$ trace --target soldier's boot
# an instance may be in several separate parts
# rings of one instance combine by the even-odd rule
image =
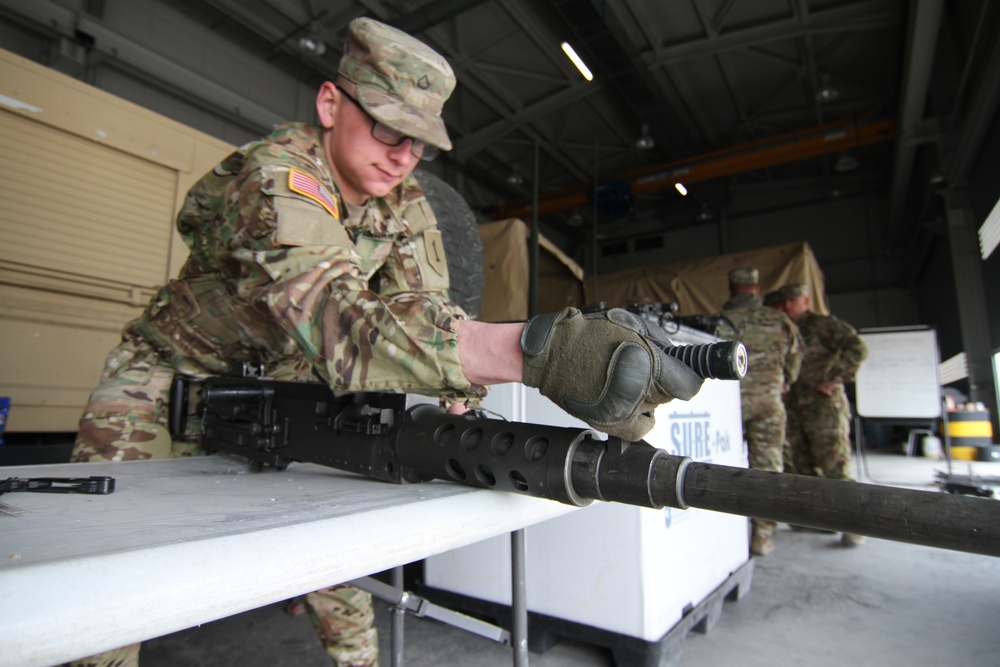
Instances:
[[[750,554],[756,556],[766,556],[774,550],[775,545],[771,537],[776,526],[773,522],[765,521],[757,519],[752,519],[752,535],[750,545]]]
[[[139,655],[141,644],[133,644],[92,656],[88,658],[72,661],[62,666],[64,667],[138,667],[139,663]]]
[[[842,533],[840,544],[845,547],[852,548],[864,544],[867,539],[865,536],[857,534],[847,533]]]
[[[754,535],[751,541],[750,548],[750,554],[762,557],[772,553],[775,547],[773,540],[769,537],[763,537],[758,535]]]

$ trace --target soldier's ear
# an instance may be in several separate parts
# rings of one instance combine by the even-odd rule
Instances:
[[[321,85],[316,97],[316,107],[319,121],[321,126],[325,129],[329,129],[333,128],[336,109],[340,101],[340,95],[333,82],[327,81]]]

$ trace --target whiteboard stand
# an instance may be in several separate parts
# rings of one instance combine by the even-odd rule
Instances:
[[[943,438],[945,457],[947,464],[947,479],[950,483],[953,477],[951,447],[950,430],[948,420],[948,412],[946,406],[942,410],[942,423],[941,427]]]
[[[941,394],[938,376],[939,356],[935,329],[929,327],[898,327],[888,328],[861,329],[858,333],[868,348],[868,356],[860,367],[855,380],[857,413],[863,418],[916,419],[923,420],[936,419],[941,416]]]
[[[857,332],[868,348],[868,356],[860,367],[855,380],[855,437],[859,458],[857,464],[859,479],[861,479],[864,448],[863,419],[884,421],[899,425],[912,425],[907,441],[906,454],[910,455],[914,448],[914,433],[931,432],[936,421],[942,417],[942,400],[938,373],[939,353],[935,330],[928,326],[873,328],[861,329]],[[950,465],[950,449],[946,441],[945,452]],[[870,479],[865,469],[864,475]]]
[[[855,410],[854,415],[854,424],[855,446],[856,454],[855,459],[856,475],[858,481],[872,481],[870,476],[867,470],[867,466],[862,463],[866,463],[864,450],[865,442],[862,420],[859,414]]]

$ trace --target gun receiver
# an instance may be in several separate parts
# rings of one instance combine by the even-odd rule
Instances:
[[[213,377],[201,382],[197,414],[202,422],[193,435],[185,435],[187,399],[197,383],[178,376],[172,388],[171,429],[175,436],[198,440],[206,449],[238,454],[249,459],[254,470],[269,466],[284,470],[293,461],[316,463],[395,483],[419,482],[439,479],[482,488],[526,494],[583,507],[594,500],[619,502],[644,507],[697,508],[987,555],[1000,556],[1000,505],[991,499],[974,498],[700,463],[685,457],[674,456],[643,441],[602,440],[593,430],[519,423],[446,413],[435,405],[421,404],[406,409],[406,395],[377,393],[337,396],[324,384]]]

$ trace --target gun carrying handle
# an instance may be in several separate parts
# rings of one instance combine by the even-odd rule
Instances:
[[[175,375],[171,384],[169,398],[168,426],[172,437],[176,439],[190,439],[185,435],[189,402],[188,379],[180,375]]]

